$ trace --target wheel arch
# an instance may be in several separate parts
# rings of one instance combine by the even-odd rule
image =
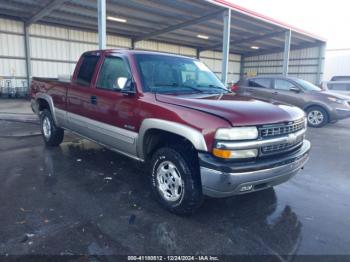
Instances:
[[[179,139],[189,143],[193,146],[193,148],[199,151],[207,151],[207,146],[203,134],[197,130],[188,126],[170,121],[158,119],[145,119],[142,123],[139,134],[137,145],[137,151],[140,158],[146,160],[149,156],[154,150],[157,146],[173,140]]]
[[[35,100],[38,106],[38,113],[39,113],[45,109],[49,109],[51,113],[56,125],[58,124],[57,119],[55,113],[55,109],[54,104],[52,99],[49,95],[41,93],[37,93],[35,97]]]
[[[306,113],[308,109],[312,108],[313,107],[319,107],[323,109],[327,114],[329,121],[330,119],[330,113],[329,109],[325,105],[317,103],[311,103],[313,104],[309,104],[302,109],[306,112],[304,113]]]

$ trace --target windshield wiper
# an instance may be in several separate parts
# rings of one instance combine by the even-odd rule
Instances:
[[[174,83],[170,84],[169,83],[165,84],[157,84],[153,86],[156,87],[163,87],[161,86],[168,87],[178,87],[182,88],[182,87],[191,89],[197,91],[201,93],[203,93],[203,90],[199,89],[201,88],[192,87],[194,86],[182,85],[177,84],[179,83]]]
[[[225,91],[229,93],[232,93],[232,91],[223,87],[218,86],[214,85],[210,85],[206,86],[202,86],[202,87],[211,88],[220,89]]]

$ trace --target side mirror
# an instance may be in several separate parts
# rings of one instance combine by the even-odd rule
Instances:
[[[290,91],[297,93],[300,93],[301,91],[302,90],[298,87],[292,87],[291,86]]]
[[[128,94],[136,94],[135,85],[131,78],[127,79],[129,78],[124,77],[120,77],[116,80],[116,84],[115,84],[121,92],[121,93]]]
[[[132,78],[127,79],[126,77],[119,77],[117,81],[120,81],[120,84],[124,84],[119,86],[121,87],[120,90],[121,90],[120,92],[127,95],[131,95],[136,94],[136,89],[135,84],[132,79]]]
[[[116,86],[116,87],[122,90],[124,89],[128,80],[126,77],[119,77],[118,79],[117,77]]]

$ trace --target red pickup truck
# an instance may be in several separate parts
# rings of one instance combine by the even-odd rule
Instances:
[[[152,189],[156,198],[162,206],[175,213],[182,214],[192,212],[201,204],[204,195],[212,197],[224,197],[263,190],[286,181],[298,172],[309,158],[310,143],[305,139],[306,121],[304,112],[296,107],[271,103],[239,96],[227,89],[209,69],[199,60],[181,56],[151,52],[124,50],[105,50],[87,52],[82,55],[70,81],[61,81],[57,79],[33,78],[31,89],[32,108],[40,117],[43,137],[46,146],[58,146],[62,141],[66,129],[138,161],[145,162],[149,168]]]

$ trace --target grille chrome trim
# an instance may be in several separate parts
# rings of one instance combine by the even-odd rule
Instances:
[[[261,138],[266,139],[264,138],[275,137],[285,135],[297,132],[301,130],[306,128],[304,119],[300,119],[291,123],[285,124],[275,125],[263,126],[259,128],[259,133]]]

